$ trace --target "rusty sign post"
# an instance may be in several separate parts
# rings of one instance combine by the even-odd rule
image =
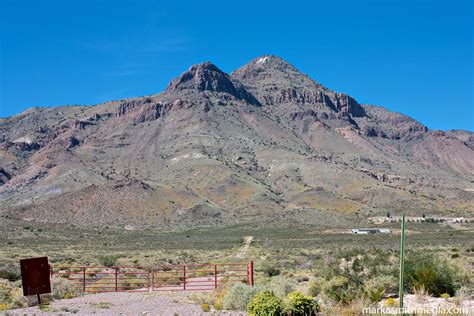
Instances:
[[[21,274],[22,278],[23,294],[25,296],[33,295],[37,295],[38,303],[41,304],[41,299],[40,294],[52,293],[51,292],[50,273],[50,269],[47,257],[36,258],[24,259],[20,260]]]

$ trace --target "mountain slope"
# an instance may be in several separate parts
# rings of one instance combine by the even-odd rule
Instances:
[[[465,131],[432,131],[409,117],[379,107],[360,104],[350,96],[332,91],[315,82],[279,57],[268,55],[254,60],[228,75],[210,62],[194,65],[168,85],[162,93],[145,97],[115,101],[92,106],[73,106],[54,108],[34,108],[15,116],[0,120],[0,215],[39,221],[73,223],[85,225],[100,223],[124,226],[182,227],[238,223],[259,220],[295,221],[320,225],[342,225],[347,221],[375,214],[403,211],[462,214],[472,211],[473,195],[474,151],[471,143],[472,133]]]

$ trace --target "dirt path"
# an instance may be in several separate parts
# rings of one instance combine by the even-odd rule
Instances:
[[[243,245],[235,255],[235,258],[244,258],[253,240],[253,236],[247,236],[245,237],[244,238],[244,243]]]
[[[154,315],[173,316],[177,315],[181,316],[204,315],[216,315],[216,313],[202,312],[201,307],[198,305],[190,302],[187,298],[190,292],[170,292],[156,293],[158,292],[132,293],[123,292],[115,293],[110,293],[92,294],[70,299],[66,299],[53,301],[49,307],[41,310],[38,306],[20,309],[16,309],[8,311],[9,315],[115,315]],[[244,315],[244,313],[234,312],[222,312],[217,315]]]

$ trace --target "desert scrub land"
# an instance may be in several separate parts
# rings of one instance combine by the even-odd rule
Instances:
[[[212,292],[186,294],[189,301],[199,305],[201,311],[233,310],[255,312],[257,307],[266,305],[267,300],[271,302],[271,307],[282,313],[308,308],[313,312],[320,310],[325,314],[359,314],[362,307],[384,305],[396,306],[397,299],[387,299],[388,295],[397,293],[398,253],[399,236],[395,234],[385,235],[353,235],[340,231],[322,230],[314,227],[276,223],[264,223],[223,227],[194,229],[185,231],[128,230],[105,227],[78,227],[70,225],[47,225],[2,218],[0,242],[0,307],[5,310],[35,305],[35,300],[22,297],[19,270],[19,259],[47,255],[52,266],[69,265],[128,265],[152,268],[167,264],[221,262],[245,262],[251,260],[255,261],[255,286],[252,288],[245,284],[224,287]],[[474,236],[472,223],[461,224],[459,229],[437,223],[409,223],[407,241],[406,292],[422,297],[443,297],[453,304],[461,305],[473,297],[473,282]],[[82,294],[64,280],[55,280],[52,300],[75,297]],[[392,230],[398,229],[398,223],[387,223]],[[243,247],[249,236],[253,237],[248,247]]]

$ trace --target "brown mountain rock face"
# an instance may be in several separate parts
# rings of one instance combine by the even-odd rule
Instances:
[[[205,63],[194,65],[181,75],[170,83],[164,93],[178,93],[183,90],[200,91],[202,92],[207,91],[227,94],[237,100],[244,101],[250,104],[259,105],[258,101],[249,93],[247,92],[239,82],[234,82],[230,76],[223,72],[213,64],[209,62],[205,62]]]
[[[29,220],[87,225],[99,223],[120,226],[175,228],[271,221],[293,222],[319,226],[337,226],[354,219],[380,214],[402,212],[461,215],[471,213],[474,200],[474,134],[468,131],[432,131],[410,117],[376,106],[362,105],[349,95],[332,91],[313,80],[279,57],[266,55],[251,61],[229,75],[210,62],[194,65],[173,81],[159,94],[109,102],[92,106],[70,106],[51,108],[33,108],[18,115],[0,120],[0,215]]]

